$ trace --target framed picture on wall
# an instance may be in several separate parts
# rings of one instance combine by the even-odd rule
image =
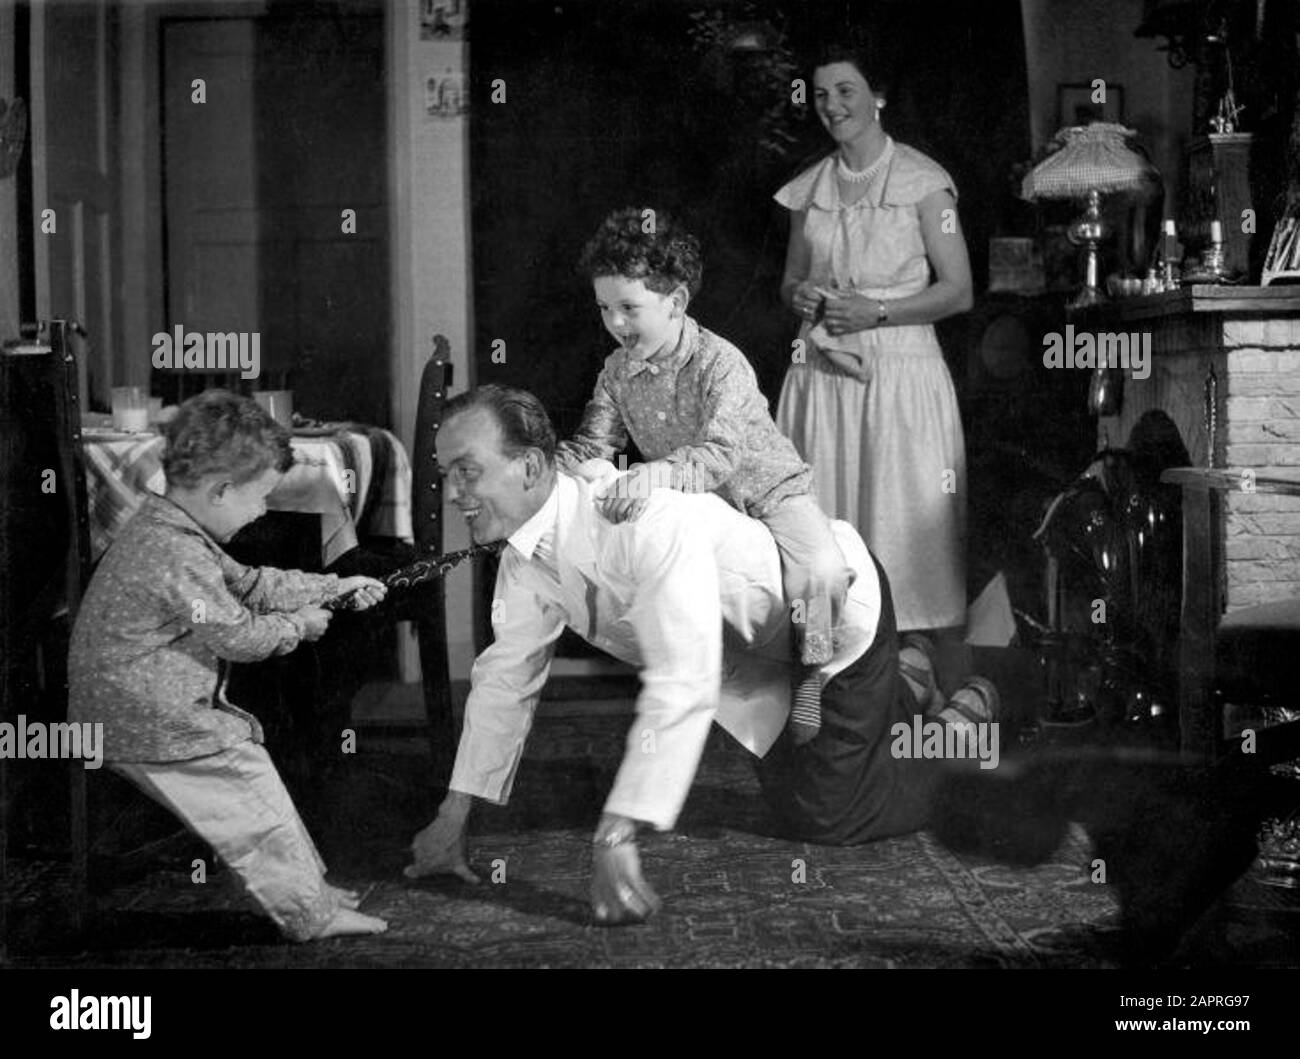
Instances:
[[[461,0],[420,0],[420,39],[425,40],[467,40],[466,27],[466,4]]]
[[[1124,120],[1124,94],[1122,86],[1107,82],[1095,87],[1092,83],[1058,84],[1058,119],[1057,128],[1089,124],[1096,121],[1122,124]]]

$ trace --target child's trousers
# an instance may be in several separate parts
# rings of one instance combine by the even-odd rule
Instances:
[[[810,495],[791,497],[766,513],[762,520],[772,534],[781,557],[787,602],[791,607],[801,661],[806,665],[822,665],[829,661],[833,651],[833,631],[849,586],[851,572],[834,537],[829,519]]]
[[[334,891],[324,882],[325,866],[265,748],[249,740],[207,757],[173,762],[145,763],[112,762],[111,766],[180,818],[195,834],[208,842],[282,931],[293,940],[304,941],[318,936],[340,908]]]

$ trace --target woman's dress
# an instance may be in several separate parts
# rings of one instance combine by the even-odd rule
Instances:
[[[932,325],[890,325],[832,338],[822,326],[805,322],[798,336],[805,342],[806,362],[790,365],[778,404],[777,423],[813,467],[815,492],[825,511],[856,526],[889,575],[899,630],[960,625],[965,622],[965,456],[963,432],[953,383]],[[834,154],[800,174],[775,195],[777,201],[803,217],[803,232],[811,251],[811,283],[850,291],[887,301],[919,293],[931,283],[931,272],[919,222],[918,203],[937,190],[956,191],[949,174],[924,154],[890,140],[887,157],[860,200],[848,206],[841,201]],[[864,382],[842,372],[817,350],[828,346],[859,354],[869,378]]]

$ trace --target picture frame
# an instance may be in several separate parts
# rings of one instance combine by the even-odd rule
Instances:
[[[424,78],[424,103],[426,120],[455,118],[463,116],[468,111],[468,100],[462,73],[447,68],[443,74],[431,73]]]
[[[1091,82],[1058,84],[1057,93],[1058,109],[1057,128],[1085,125],[1098,121],[1119,124],[1124,123],[1124,91],[1122,86],[1108,82],[1096,87]],[[1094,102],[1094,97],[1104,86],[1104,102]]]
[[[421,0],[419,9],[420,33],[420,40],[443,40],[462,41],[467,39],[467,3],[463,0]]]

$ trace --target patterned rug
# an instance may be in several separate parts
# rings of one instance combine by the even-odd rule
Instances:
[[[537,720],[510,807],[479,807],[473,826],[471,861],[484,880],[478,887],[445,879],[409,883],[400,876],[411,834],[431,818],[435,803],[423,784],[419,741],[349,757],[336,775],[295,794],[337,882],[371,890],[363,908],[390,921],[387,935],[295,945],[281,942],[267,921],[250,909],[226,870],[210,870],[203,886],[191,882],[191,861],[206,851],[187,839],[145,877],[102,894],[92,930],[74,937],[63,926],[68,886],[65,864],[32,860],[10,862],[10,963],[15,966],[302,967],[1098,967],[1117,965],[1116,905],[1108,887],[1089,882],[1087,837],[1076,829],[1050,862],[1028,871],[953,855],[923,833],[851,848],[821,847],[772,838],[746,753],[715,729],[678,831],[643,839],[643,870],[666,904],[662,913],[640,926],[608,929],[592,926],[587,900],[589,836],[622,752],[626,717],[542,718]]]

